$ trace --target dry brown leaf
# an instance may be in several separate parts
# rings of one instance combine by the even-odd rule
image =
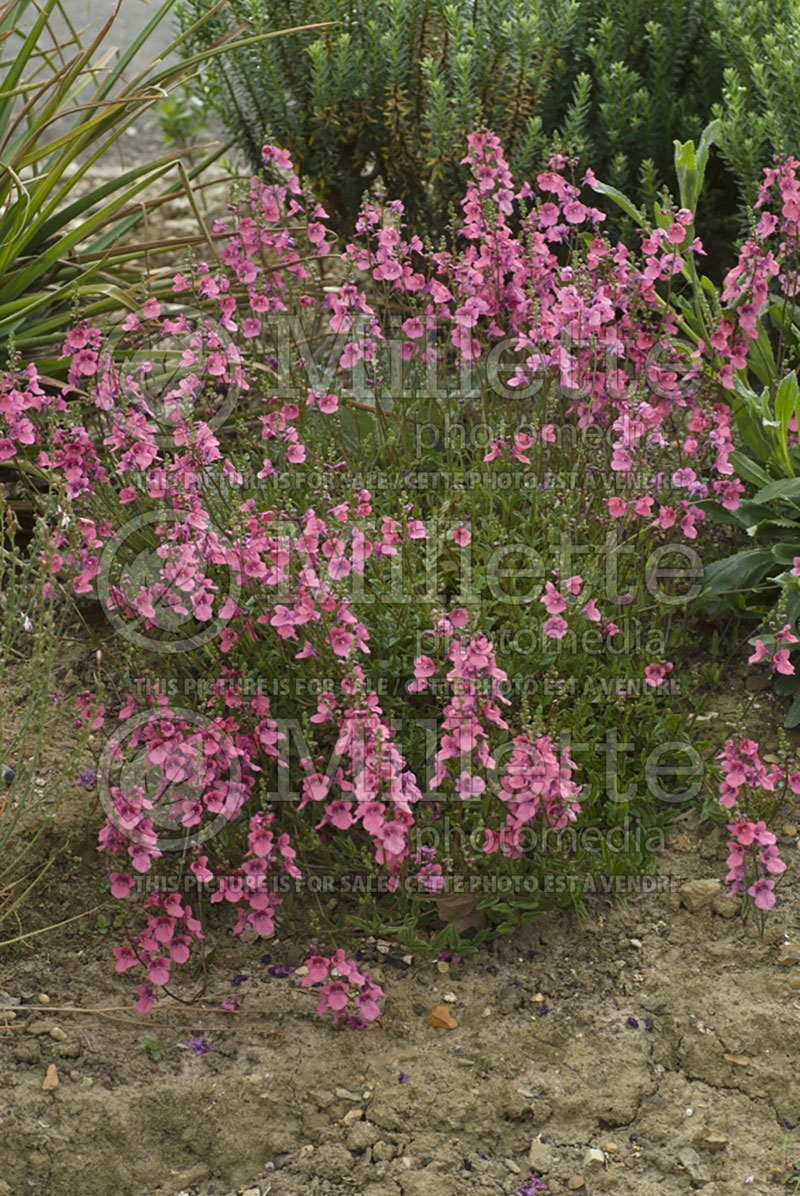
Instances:
[[[725,1053],[723,1056],[724,1060],[736,1066],[745,1067],[749,1066],[751,1061],[749,1057],[745,1055],[738,1055]]]
[[[42,1091],[49,1092],[55,1090],[59,1085],[59,1079],[56,1065],[54,1063],[49,1065],[42,1086]]]
[[[440,1004],[433,1007],[426,1018],[426,1023],[435,1028],[455,1029],[459,1023],[451,1015],[448,1005],[444,1004]]]
[[[477,909],[478,897],[470,894],[451,894],[437,899],[437,912],[439,919],[443,922],[454,926],[460,934],[471,929],[482,930],[485,925],[485,919],[483,911]]]
[[[694,845],[688,835],[683,833],[674,837],[670,842],[670,844],[675,850],[683,852],[690,852],[694,850]]]

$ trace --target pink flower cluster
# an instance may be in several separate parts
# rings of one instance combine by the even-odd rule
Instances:
[[[760,911],[767,911],[775,905],[774,882],[773,876],[783,874],[787,865],[780,859],[774,833],[768,830],[763,819],[755,821],[746,814],[749,802],[749,792],[772,792],[782,776],[780,768],[774,764],[768,769],[760,760],[757,742],[746,739],[728,739],[718,758],[721,762],[723,778],[720,784],[720,803],[727,809],[740,808],[739,817],[726,826],[732,837],[728,843],[727,873],[725,879],[731,886],[729,896],[746,891]],[[800,792],[800,771],[787,778],[793,792]]]
[[[766,168],[755,209],[762,211],[751,236],[743,243],[736,263],[724,280],[722,301],[731,305],[731,310],[718,323],[706,344],[701,340],[697,349],[722,363],[717,372],[718,379],[727,390],[734,387],[733,370],[746,370],[746,361],[751,342],[759,337],[759,319],[770,297],[770,288],[775,284],[784,298],[795,300],[799,289],[796,262],[800,241],[800,162],[790,157],[773,168]]]
[[[314,986],[319,988],[320,1000],[316,1011],[321,1016],[330,1011],[335,1026],[352,1001],[354,1012],[346,1017],[346,1024],[352,1028],[365,1028],[380,1016],[379,1000],[384,994],[382,987],[373,981],[369,973],[360,973],[354,960],[347,959],[343,950],[338,949],[331,958],[312,953],[306,960],[307,974],[300,979],[301,986]]]

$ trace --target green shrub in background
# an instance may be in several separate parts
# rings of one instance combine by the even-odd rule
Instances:
[[[193,51],[243,21],[256,31],[319,20],[339,22],[329,29],[282,44],[258,44],[210,64],[201,82],[205,97],[231,129],[256,170],[261,168],[260,149],[268,137],[288,147],[342,227],[352,220],[365,187],[380,176],[389,194],[402,197],[415,225],[442,226],[450,205],[462,195],[465,136],[483,121],[502,136],[513,170],[528,178],[554,142],[578,151],[583,163],[614,185],[637,189],[648,202],[671,176],[672,139],[698,136],[722,87],[722,62],[711,37],[716,14],[712,0],[589,0],[480,0],[230,0],[223,10],[185,41]],[[179,9],[184,30],[209,10],[209,0],[184,0]]]
[[[719,140],[722,153],[735,178],[743,208],[753,206],[763,177],[763,169],[776,151],[783,156],[800,156],[800,7],[795,0],[715,0],[716,24],[711,39],[724,65],[722,100],[715,105],[714,114],[722,117]]]
[[[573,151],[603,179],[649,207],[664,184],[673,189],[673,140],[696,139],[712,115],[721,118],[720,161],[711,163],[702,227],[713,261],[742,224],[746,205],[753,201],[762,169],[774,152],[800,151],[800,19],[794,0],[438,0],[232,0],[184,42],[186,51],[195,51],[244,21],[256,32],[316,21],[338,22],[329,29],[278,42],[263,42],[216,59],[194,85],[221,117],[258,170],[262,143],[269,139],[287,146],[342,230],[351,223],[363,191],[380,176],[389,194],[404,199],[412,225],[434,231],[446,223],[449,208],[463,193],[462,159],[466,134],[482,122],[501,134],[516,177],[529,177],[554,144]],[[179,10],[183,30],[209,10],[211,0],[182,0]]]

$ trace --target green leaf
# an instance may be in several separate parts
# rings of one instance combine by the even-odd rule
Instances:
[[[729,455],[729,459],[738,474],[752,484],[762,487],[767,486],[772,480],[763,468],[739,450],[736,450]]]
[[[703,572],[704,581],[711,594],[746,592],[761,582],[774,566],[775,562],[771,551],[764,549],[753,549],[743,551],[711,564]]]
[[[754,498],[755,503],[764,503],[779,500],[800,504],[800,478],[782,478],[771,482],[758,491]]]
[[[632,218],[638,226],[645,227],[645,222],[642,217],[633,204],[623,193],[616,188],[607,184],[594,181],[590,185],[594,191],[611,199],[621,207],[626,214]]]
[[[794,699],[785,720],[784,725],[787,729],[795,728],[800,722],[800,693]]]

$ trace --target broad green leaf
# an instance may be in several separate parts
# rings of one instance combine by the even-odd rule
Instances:
[[[766,549],[751,549],[743,551],[711,564],[704,571],[703,577],[705,585],[711,594],[742,593],[751,589],[760,583],[776,565],[771,551]]]
[[[641,215],[630,200],[623,193],[613,186],[595,181],[590,184],[593,190],[612,199],[616,203],[633,219],[635,223],[641,227],[645,227],[645,223]]]
[[[782,478],[765,485],[754,497],[754,502],[762,504],[776,500],[796,503],[800,503],[800,478]]]

